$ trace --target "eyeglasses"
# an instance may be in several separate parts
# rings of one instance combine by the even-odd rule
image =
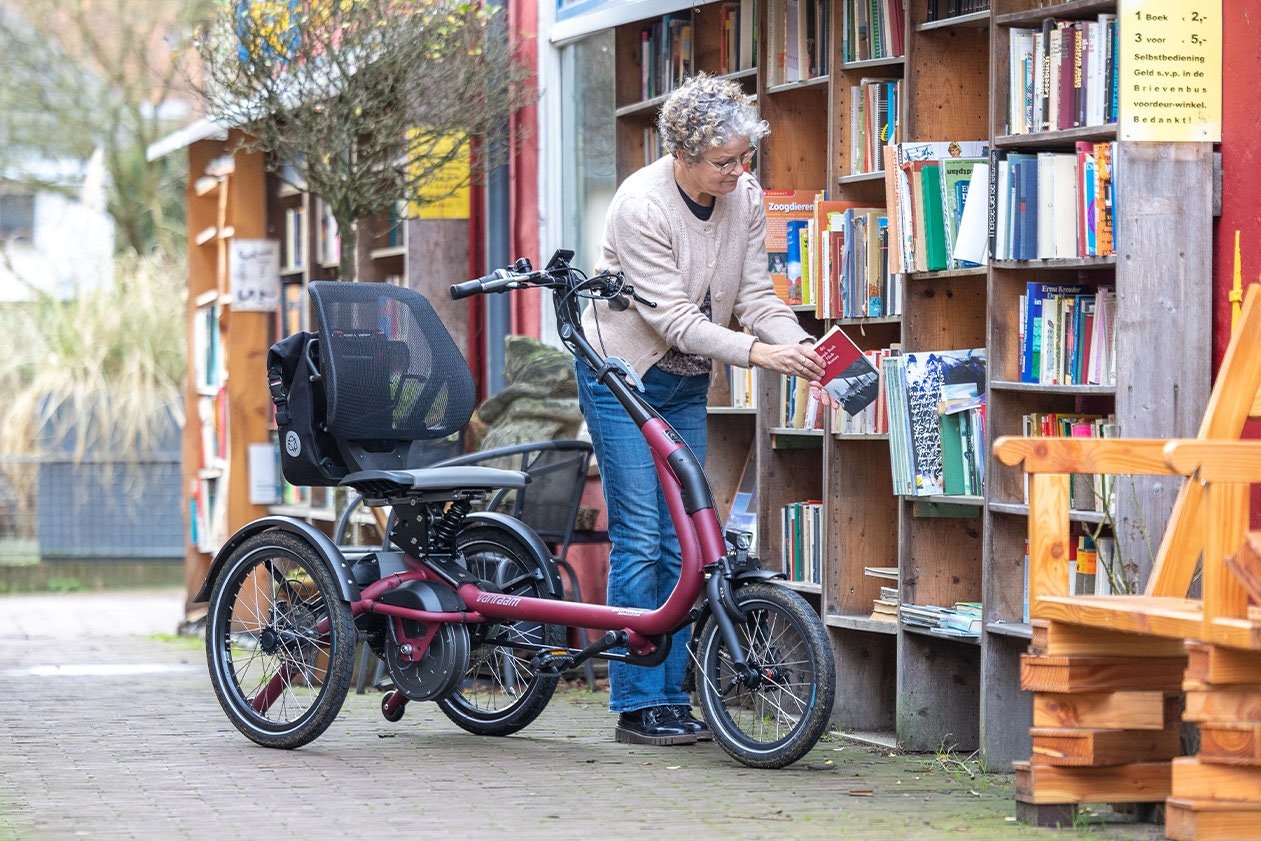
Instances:
[[[747,168],[756,153],[756,148],[750,148],[747,152],[736,158],[729,159],[721,162],[716,162],[703,157],[703,159],[717,170],[722,175],[729,175],[736,171],[737,167],[742,169]]]

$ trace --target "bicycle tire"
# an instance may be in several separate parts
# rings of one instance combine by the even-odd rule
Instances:
[[[770,583],[753,583],[737,590],[733,598],[748,618],[735,624],[748,664],[764,677],[754,689],[742,686],[736,679],[725,640],[717,621],[710,619],[703,633],[698,653],[696,684],[702,710],[715,739],[730,756],[752,768],[781,768],[796,762],[813,748],[828,728],[836,690],[835,664],[826,631],[814,610],[798,593]]]
[[[488,642],[493,639],[526,642],[554,647],[564,647],[564,627],[535,621],[520,620],[485,623],[469,627],[473,646],[468,668],[453,693],[438,701],[438,706],[451,721],[470,733],[489,736],[509,736],[532,723],[550,702],[560,675],[539,673],[530,663],[536,651],[529,649],[514,650],[511,645]],[[456,539],[470,570],[479,577],[495,583],[506,594],[546,598],[552,596],[545,584],[546,577],[537,575],[537,556],[506,530],[490,524],[479,524],[460,531]]]
[[[206,650],[212,686],[221,705],[235,727],[254,742],[269,748],[290,749],[305,745],[323,733],[339,713],[351,683],[357,634],[349,605],[342,601],[333,575],[316,552],[302,538],[274,529],[250,537],[235,549],[212,585],[207,622]]]

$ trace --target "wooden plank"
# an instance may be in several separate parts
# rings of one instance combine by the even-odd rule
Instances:
[[[1194,757],[1180,757],[1172,761],[1172,794],[1180,798],[1227,801],[1261,801],[1261,766],[1232,765],[1202,762]]]
[[[1162,438],[1145,439],[1127,438],[1101,439],[1002,436],[995,441],[994,452],[1004,464],[1014,466],[1023,464],[1023,469],[1030,474],[1043,473],[1055,474],[1092,473],[1171,475],[1178,472],[1166,462],[1165,447],[1170,441]]]
[[[1040,596],[1066,596],[1068,584],[1069,528],[1069,477],[1065,475],[1034,474],[1030,477],[1029,504],[1029,554],[1030,558],[1029,597],[1031,606],[1036,604]]]
[[[1029,652],[1042,655],[1061,656],[1095,656],[1178,657],[1185,656],[1184,643],[1177,639],[1129,633],[1117,633],[1060,622],[1049,622],[1045,620],[1033,620],[1032,625],[1032,639]]]
[[[1043,597],[1030,607],[1037,617],[1121,632],[1154,635],[1182,640],[1198,638],[1203,629],[1200,602],[1183,598],[1115,595],[1117,596]]]
[[[1191,643],[1187,645],[1188,660],[1186,677],[1191,680],[1213,685],[1228,684],[1254,684],[1261,695],[1261,652],[1245,651],[1198,643]]]
[[[1226,566],[1235,575],[1254,602],[1261,603],[1261,532],[1252,531],[1246,536],[1244,544],[1236,554],[1226,559]]]
[[[1204,723],[1247,722],[1261,723],[1261,689],[1254,687],[1237,687],[1221,688],[1186,680],[1183,687],[1185,692],[1185,708],[1182,716],[1184,721]]]
[[[1222,723],[1204,723],[1199,726],[1200,742],[1198,757],[1204,762],[1219,764],[1236,764],[1261,766],[1261,722],[1224,722]],[[1261,789],[1254,795],[1261,803]]]
[[[1216,483],[1248,483],[1261,482],[1261,440],[1208,440],[1186,439],[1167,442],[1164,447],[1164,457],[1170,467],[1184,476],[1197,476],[1201,482]]]
[[[1033,743],[1031,763],[1035,765],[1074,766],[1103,766],[1171,759],[1181,754],[1180,739],[1180,728],[1175,727],[1159,730],[1035,728],[1030,731]]]
[[[1167,716],[1165,694],[1158,691],[1119,691],[1109,692],[1064,694],[1060,693],[1035,693],[1033,703],[1033,728],[1057,727],[1116,728],[1135,730],[1160,730],[1177,720],[1177,715]]]
[[[1240,580],[1228,572],[1225,565],[1225,558],[1236,554],[1243,542],[1249,519],[1249,485],[1219,482],[1208,485],[1205,489],[1204,533],[1205,537],[1201,584],[1205,628],[1203,638],[1212,639],[1212,625],[1217,618],[1245,618],[1248,613],[1247,594]]]
[[[1114,690],[1148,690],[1175,691],[1179,689],[1186,663],[1185,658],[1069,657],[1054,657],[1023,654],[1021,658],[1021,689],[1039,692],[1062,692],[1069,693]]]
[[[1261,355],[1255,351],[1261,344],[1261,292],[1257,283],[1248,287],[1240,318],[1225,353],[1205,409],[1197,437],[1203,439],[1239,439],[1261,384]],[[1188,482],[1183,487],[1177,498],[1145,591],[1151,595],[1183,595],[1188,592],[1198,561],[1198,541],[1187,534],[1196,526],[1195,512],[1203,489],[1198,483]]]
[[[1166,802],[1166,822],[1165,829],[1167,837],[1176,841],[1239,841],[1243,839],[1261,839],[1261,802],[1199,800],[1172,796]]]
[[[1071,803],[1145,803],[1162,801],[1171,794],[1171,762],[1144,762],[1122,765],[1098,767],[1062,767],[1025,763],[1014,763],[1016,782],[1016,798],[1019,802],[1038,804]]]

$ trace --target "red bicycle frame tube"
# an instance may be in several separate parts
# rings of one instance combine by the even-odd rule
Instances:
[[[469,608],[470,612],[445,612],[423,611],[380,603],[375,598],[406,580],[436,577],[425,569],[385,577],[364,589],[360,600],[351,605],[355,614],[367,611],[425,622],[479,622],[488,619],[527,620],[597,630],[625,630],[631,635],[631,648],[642,651],[653,648],[647,638],[671,632],[681,624],[696,601],[704,582],[703,565],[717,561],[726,552],[715,510],[707,506],[688,515],[683,498],[681,484],[669,465],[669,456],[686,446],[661,418],[653,417],[644,424],[642,431],[652,451],[655,465],[679,539],[682,557],[680,579],[663,605],[654,610],[600,605],[514,595],[486,591],[471,583],[460,586],[457,591]]]

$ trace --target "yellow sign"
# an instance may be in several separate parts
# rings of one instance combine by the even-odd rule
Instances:
[[[407,217],[421,219],[468,219],[470,214],[470,167],[468,142],[448,136],[439,136],[417,129],[410,129],[408,133],[408,176],[413,182],[416,197],[407,203]]]
[[[1118,7],[1119,29],[1119,85],[1120,115],[1118,134],[1119,140],[1216,142],[1221,140],[1222,94],[1222,0],[1120,0]]]

